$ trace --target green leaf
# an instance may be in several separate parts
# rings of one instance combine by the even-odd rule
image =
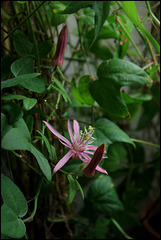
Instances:
[[[2,80],[3,80],[8,77],[11,72],[10,68],[12,63],[13,63],[14,59],[13,56],[7,55],[6,55],[2,57],[1,62],[1,76]]]
[[[113,58],[113,54],[111,50],[105,45],[103,44],[101,40],[99,40],[95,42],[91,48],[90,51],[95,54],[96,58],[100,58],[102,60],[106,60],[111,59]]]
[[[2,105],[2,109],[6,111],[7,112],[6,116],[8,117],[8,123],[12,124],[13,123],[18,120],[23,116],[23,113],[20,107],[16,103],[12,102],[6,102]]]
[[[88,198],[91,202],[93,208],[98,212],[103,214],[107,214],[107,215],[115,213],[115,212],[123,210],[123,206],[117,195],[116,191],[113,188],[113,184],[110,176],[104,176],[100,178],[93,181],[90,186],[87,196]]]
[[[41,93],[45,91],[47,87],[47,85],[48,85],[46,81],[45,81],[40,77],[35,78],[29,79],[29,80],[22,83],[21,84],[23,87],[27,89],[37,93]]]
[[[129,18],[142,32],[149,40],[158,52],[160,53],[160,47],[156,40],[153,37],[144,27],[140,22],[137,11],[136,6],[134,1],[122,1],[122,7],[124,11]]]
[[[90,235],[89,234],[88,239],[106,239],[106,231],[108,224],[109,226],[110,221],[109,219],[101,218],[97,218],[94,225],[93,230],[92,234],[91,232]]]
[[[77,191],[80,190],[83,200],[84,198],[84,194],[82,189],[79,183],[76,179],[71,176],[73,175],[68,175],[67,178],[68,176],[69,184],[69,197],[67,203],[68,205],[71,204],[74,198]]]
[[[23,57],[15,61],[11,66],[11,70],[15,77],[18,77],[16,76],[21,75],[29,73],[33,73],[34,71],[34,67],[35,61],[33,57],[31,56],[27,56]]]
[[[51,168],[48,161],[43,154],[36,149],[31,143],[30,145],[31,153],[34,155],[39,165],[41,170],[46,177],[48,181],[51,181],[52,177],[51,170]]]
[[[53,46],[52,42],[48,41],[47,41],[40,43],[37,45],[39,54],[39,58],[42,59],[40,58],[45,58],[50,52]],[[34,47],[33,52],[35,56],[35,59],[37,57],[35,48]]]
[[[28,140],[25,138],[20,129],[16,128],[12,128],[7,132],[2,140],[2,148],[8,150],[29,150],[30,152],[30,146]]]
[[[6,80],[1,83],[1,87],[2,89],[5,88],[11,87],[21,84],[21,85],[29,83],[32,78],[36,78],[35,77],[40,75],[40,73],[32,73],[30,74],[26,74],[18,76],[15,78],[10,79]]]
[[[96,142],[95,140],[94,143],[96,145],[100,145],[103,141],[106,145],[106,147],[115,142],[124,142],[132,144],[134,147],[135,145],[133,142],[126,133],[119,128],[119,127],[109,120],[104,118],[100,118],[102,119],[98,119],[95,124],[95,131],[93,135],[93,136],[97,138]]]
[[[18,79],[18,75],[20,77],[26,74],[27,75],[28,73],[35,74],[31,80],[31,78],[26,81],[21,82],[21,85],[25,88],[38,93],[41,93],[45,91],[47,86],[47,82],[46,82],[40,77],[35,77],[41,74],[32,73],[34,72],[34,66],[35,60],[30,56],[26,56],[14,62],[11,67],[12,72]],[[29,105],[28,107],[27,102],[25,102],[25,108],[26,106],[29,111],[29,107],[31,109],[34,105],[35,99],[34,101],[32,100]]]
[[[23,100],[23,102],[25,110],[27,110],[27,111],[34,107],[37,102],[37,100],[33,98],[28,98],[22,95],[11,94],[7,94],[9,95],[2,96],[2,100],[10,100],[12,99]]]
[[[62,15],[56,14],[54,13],[51,18],[51,25],[55,27],[65,22],[68,16],[67,14],[60,14]]]
[[[36,99],[32,98],[27,98],[23,99],[23,102],[25,110],[27,111],[31,109],[36,105],[37,101]]]
[[[123,86],[137,86],[145,84],[150,83],[150,79],[148,75],[141,68],[134,64],[125,60],[119,59],[113,59],[109,61],[105,61],[98,67],[97,72],[97,74],[99,78],[98,80],[91,82],[89,87],[93,98],[97,101],[100,106],[104,108],[107,112],[115,116],[123,118],[128,118],[130,117],[128,109],[125,102],[124,101],[121,96],[120,92],[120,88]]]
[[[24,56],[31,55],[33,47],[33,44],[30,42],[28,38],[22,31],[18,30],[14,33],[14,37],[13,42],[16,52],[21,56]]]
[[[13,127],[16,128],[18,128],[21,132],[24,137],[29,141],[31,141],[31,136],[28,128],[23,118],[20,118],[19,120],[13,123]]]
[[[28,210],[28,206],[26,200],[24,196],[18,187],[7,177],[2,174],[1,175],[1,192],[3,199],[4,203],[17,215],[15,216],[21,217],[25,216]]]
[[[67,172],[70,173],[76,173],[80,171],[80,168],[82,164],[82,161],[79,159],[75,159],[71,158],[70,161],[69,161],[64,165],[62,169]]]
[[[52,161],[56,161],[57,160],[56,151],[54,147],[50,144],[48,140],[44,134],[37,130],[37,132],[41,135],[41,139],[44,141],[48,151],[49,155],[49,159]]]
[[[120,166],[121,161],[125,159],[127,154],[126,150],[122,144],[123,143],[114,142],[116,143],[114,143],[110,145],[107,153],[108,157],[107,161],[104,161],[103,168],[105,168],[109,173],[112,172],[116,171]]]
[[[16,213],[8,206],[6,204],[3,204],[2,208],[1,206],[1,235],[2,239],[9,239],[7,238],[19,239],[23,237],[25,235],[26,229],[25,225],[23,221],[17,217]]]
[[[31,55],[33,47],[33,45],[30,41],[28,37],[24,34],[25,33],[19,30],[17,30],[14,34],[14,36],[13,43],[17,53],[21,56],[24,56]]]
[[[95,4],[96,1],[70,1],[68,5],[66,6],[65,10],[61,11],[55,11],[62,14],[69,14],[74,13],[80,10],[81,9],[89,7],[90,7],[94,6],[92,5]]]
[[[99,34],[100,31],[109,14],[111,1],[95,1],[95,3],[92,8],[95,12],[95,36],[92,43],[93,44]]]
[[[78,84],[78,88],[77,89],[73,82],[71,88],[71,89],[73,96],[78,103],[81,104],[93,105],[94,103],[94,99],[93,99],[89,90],[89,83],[91,80],[90,76],[88,75],[86,75],[82,77],[79,80]]]
[[[8,125],[8,120],[5,114],[1,113],[1,138],[2,140],[4,136],[12,127],[9,123]]]
[[[69,14],[74,13],[83,8],[91,7],[94,10],[95,14],[95,35],[92,44],[93,44],[97,37],[103,25],[109,14],[111,1],[71,1],[67,6],[65,10],[63,11],[57,11],[63,14]]]

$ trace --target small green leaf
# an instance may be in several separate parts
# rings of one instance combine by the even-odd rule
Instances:
[[[67,178],[68,176],[69,184],[69,197],[67,203],[68,205],[71,204],[74,198],[77,191],[80,190],[83,200],[84,198],[84,194],[82,189],[79,183],[76,179],[71,176],[73,175],[68,175]]]
[[[15,78],[10,79],[6,80],[1,83],[1,87],[2,89],[5,88],[11,87],[21,84],[23,85],[23,83],[30,82],[29,80],[31,80],[31,79],[36,77],[40,75],[40,73],[32,73],[30,74],[26,74],[18,76]]]
[[[17,53],[21,56],[24,56],[31,55],[32,51],[33,45],[29,40],[28,38],[22,31],[18,30],[14,33],[14,36],[13,43]]]
[[[27,111],[31,109],[36,105],[37,101],[36,99],[32,98],[27,98],[23,99],[23,102],[25,110]]]
[[[11,209],[12,209],[16,216],[21,217],[25,216],[28,210],[28,206],[26,200],[24,196],[20,190],[9,178],[2,174],[1,175],[1,192],[3,199],[4,203]]]
[[[104,118],[100,118],[102,119],[98,119],[95,124],[95,131],[93,136],[97,138],[98,139],[94,142],[95,144],[96,145],[100,145],[103,141],[106,145],[106,147],[115,142],[124,142],[132,144],[134,146],[135,146],[134,142],[130,139],[128,135],[123,131],[115,124],[109,120]]]
[[[62,82],[58,81],[54,76],[53,78],[55,83],[57,84],[58,88],[55,86],[51,85],[51,87],[55,88],[57,91],[61,93],[63,97],[66,102],[69,101],[71,104],[71,101],[64,87],[61,83]]]
[[[6,204],[3,204],[2,208],[1,206],[1,235],[2,239],[9,239],[7,238],[19,239],[23,237],[25,235],[26,229],[25,225],[23,221],[17,217],[16,213],[8,206]]]
[[[123,210],[123,205],[121,201],[120,201],[116,192],[114,188],[113,189],[113,184],[110,176],[104,176],[100,178],[95,180],[92,182],[88,191],[87,197],[91,202],[93,208],[98,212],[103,214],[107,214],[107,215],[115,213],[115,212]]]
[[[20,129],[16,128],[12,128],[7,132],[2,140],[2,148],[8,150],[29,150],[30,152],[30,146],[28,140],[25,138]]]
[[[31,153],[34,155],[39,165],[41,170],[46,177],[48,181],[51,181],[52,177],[51,170],[51,168],[48,161],[43,154],[36,149],[31,143],[30,145]]]

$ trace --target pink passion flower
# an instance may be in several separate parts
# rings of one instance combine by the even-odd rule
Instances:
[[[82,160],[83,162],[88,163],[90,162],[91,158],[88,154],[92,155],[95,153],[92,151],[96,151],[98,147],[90,144],[93,143],[94,139],[92,136],[94,132],[94,130],[90,125],[87,132],[87,130],[85,127],[84,132],[80,131],[80,128],[78,123],[75,119],[73,122],[73,126],[74,134],[69,120],[68,121],[68,130],[71,141],[71,142],[63,136],[47,122],[43,121],[48,128],[54,135],[58,137],[59,141],[64,145],[70,149],[68,153],[61,159],[59,161],[56,165],[52,173],[56,173],[59,169],[63,167],[70,158],[78,158]],[[99,157],[99,161],[96,162],[98,163],[94,165],[95,170],[108,175],[107,171],[98,165],[97,164],[101,161],[102,158],[107,158],[104,154],[105,152],[103,147],[103,150],[101,150],[101,159]]]

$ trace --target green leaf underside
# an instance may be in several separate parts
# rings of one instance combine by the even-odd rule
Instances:
[[[93,98],[97,101],[99,105],[105,109],[106,111],[115,116],[123,118],[128,118],[129,116],[129,112],[127,107],[124,101],[121,96],[120,89],[121,87],[126,86],[135,86],[150,83],[150,79],[148,76],[141,68],[134,64],[125,60],[119,59],[113,59],[109,61],[105,61],[98,67],[97,74],[99,78],[99,79],[95,81],[90,84],[90,91],[92,95]]]

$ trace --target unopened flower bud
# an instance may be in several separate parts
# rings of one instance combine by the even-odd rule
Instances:
[[[66,45],[67,41],[67,28],[68,27],[64,26],[59,35],[58,40],[56,51],[56,52],[52,61],[53,65],[60,66],[64,65],[63,64],[63,58]]]
[[[92,177],[94,174],[97,166],[101,160],[104,154],[105,146],[104,142],[103,144],[100,145],[96,150],[93,156],[87,166],[84,167],[82,171],[83,171],[84,175],[87,177]],[[105,172],[107,175],[106,171]]]

